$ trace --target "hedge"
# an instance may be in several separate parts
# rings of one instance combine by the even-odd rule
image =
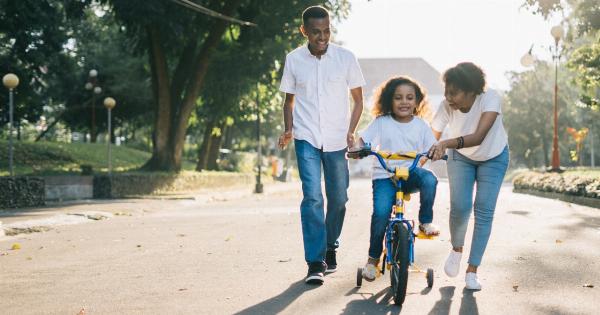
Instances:
[[[94,177],[94,198],[119,198],[143,195],[151,195],[186,192],[206,188],[213,188],[251,185],[254,181],[254,175],[246,173],[204,172],[183,172],[178,174],[170,173],[140,173],[105,175],[98,175]]]
[[[591,176],[571,174],[547,173],[542,173],[529,171],[519,174],[513,179],[514,191],[518,193],[525,193],[547,198],[557,199],[569,202],[597,208],[600,208],[600,178]]]
[[[518,175],[514,178],[513,183],[515,189],[527,189],[545,192],[552,192],[570,195],[592,198],[596,198],[600,199],[600,178],[590,176],[569,174],[529,172],[525,172]]]
[[[43,178],[39,177],[30,177],[24,176],[10,177],[0,177],[0,209],[30,207],[45,205],[45,183]]]

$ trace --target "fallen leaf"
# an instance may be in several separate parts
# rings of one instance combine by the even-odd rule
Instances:
[[[11,250],[17,250],[21,249],[21,245],[18,243],[14,243],[11,248]]]
[[[562,240],[557,239],[555,242],[558,244],[562,243]]]
[[[232,239],[231,235],[230,237],[229,235],[225,240],[226,242]]]
[[[83,308],[76,314],[79,315],[85,315],[85,309]]]
[[[178,237],[184,237],[187,235],[185,234],[177,234]]]
[[[136,247],[141,248],[143,246],[139,244],[137,245],[136,246]]]
[[[289,262],[293,259],[289,258],[286,258],[288,259],[281,259],[277,262],[283,262],[281,263],[285,262]]]
[[[32,260],[32,257],[28,257],[25,259],[29,260]]]
[[[523,260],[521,261],[526,260],[524,257],[519,256],[515,259],[518,260]]]
[[[187,288],[180,288],[179,291],[183,291],[188,290]]]
[[[592,284],[584,284],[583,287],[590,288],[594,288],[594,285]]]

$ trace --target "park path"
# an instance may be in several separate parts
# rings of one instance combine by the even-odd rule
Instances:
[[[86,314],[454,314],[598,314],[600,296],[600,210],[553,200],[513,193],[510,185],[503,186],[499,200],[492,235],[480,272],[484,289],[474,293],[463,289],[463,277],[449,278],[443,274],[442,264],[449,249],[448,218],[448,184],[440,180],[434,221],[442,227],[441,235],[437,240],[416,242],[417,262],[421,267],[433,267],[436,272],[434,288],[426,289],[426,279],[417,273],[410,275],[407,299],[402,309],[393,305],[388,294],[389,279],[387,275],[360,288],[355,287],[356,268],[364,263],[368,245],[371,199],[370,180],[353,178],[350,189],[350,199],[338,257],[339,271],[327,276],[323,287],[306,286],[302,280],[306,271],[303,256],[298,206],[301,198],[300,184],[296,182],[266,186],[266,194],[256,195],[245,189],[204,192],[192,198],[174,199],[119,200],[45,208],[5,214],[0,218],[5,226],[75,214],[91,215],[78,224],[54,225],[48,231],[0,238],[0,308],[2,314],[76,314],[83,308]],[[415,214],[418,198],[408,204]],[[9,250],[17,242],[22,249]]]

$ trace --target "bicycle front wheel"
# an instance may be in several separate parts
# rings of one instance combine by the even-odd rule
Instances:
[[[393,226],[393,236],[391,254],[392,258],[392,262],[390,275],[391,281],[391,287],[394,299],[395,305],[402,305],[405,299],[408,279],[409,257],[409,249],[410,239],[409,232],[405,224],[398,223]]]

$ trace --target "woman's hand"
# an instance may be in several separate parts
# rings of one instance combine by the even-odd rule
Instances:
[[[441,141],[431,146],[428,152],[428,157],[433,161],[435,161],[441,159],[444,155],[446,151],[447,147],[447,145],[445,141]]]

